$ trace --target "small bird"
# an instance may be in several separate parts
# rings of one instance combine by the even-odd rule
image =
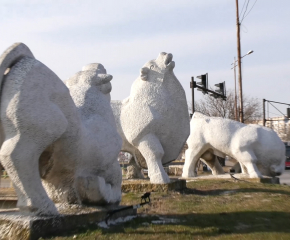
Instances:
[[[141,204],[144,199],[145,203],[147,203],[146,199],[147,200],[148,198],[149,201],[147,202],[150,202],[150,196],[151,192],[147,192],[141,196]]]

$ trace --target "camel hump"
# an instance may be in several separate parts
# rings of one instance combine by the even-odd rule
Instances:
[[[32,53],[28,47],[25,44],[21,43],[15,43],[7,49],[0,57],[0,87],[1,89],[3,77],[6,74],[6,70],[10,68],[20,60],[25,57],[29,57],[34,58],[33,54]]]

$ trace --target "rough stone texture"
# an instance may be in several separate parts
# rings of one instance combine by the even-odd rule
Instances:
[[[242,167],[242,173],[247,174],[252,178],[260,178],[263,176],[274,176],[281,175],[285,167],[285,146],[283,143],[274,131],[268,128],[252,124],[248,125],[227,119],[220,118],[208,117],[200,113],[195,113],[190,124],[191,128],[191,132],[187,142],[189,147],[185,154],[186,156],[182,177],[192,177],[196,176],[195,170],[198,159],[210,149],[217,153],[227,155],[237,160]]]
[[[169,183],[163,184],[154,184],[149,181],[149,179],[137,180],[134,179],[130,180],[123,180],[122,185],[122,192],[143,192],[141,193],[148,192],[161,192],[178,191],[182,190],[186,188],[186,182],[185,180],[171,179]]]
[[[236,164],[232,166],[231,171],[234,171],[236,173],[241,173],[242,170],[240,164],[237,162]]]
[[[174,165],[167,167],[169,168],[168,173],[170,175],[181,176],[182,174],[183,165]]]
[[[122,207],[106,208],[85,207],[75,206],[74,207],[68,208],[58,207],[59,215],[57,216],[42,217],[21,213],[17,209],[6,211],[0,211],[0,238],[3,240],[36,240],[42,237],[48,237],[60,235],[65,233],[69,234],[73,232],[77,229],[86,229],[89,227],[96,226],[99,222],[104,221],[107,215],[108,211],[118,209]],[[130,215],[137,215],[137,209],[128,209],[115,213],[109,218],[111,220]]]
[[[142,168],[141,168],[137,165],[135,160],[133,156],[132,156],[128,164],[129,166],[127,167],[127,171],[126,175],[127,179],[143,179],[144,177],[143,173],[142,172]]]
[[[111,77],[101,64],[91,64],[84,67],[82,71],[76,74],[66,82],[68,87],[46,66],[34,58],[28,49],[24,44],[16,44],[1,56],[0,69],[11,68],[7,75],[0,75],[0,83],[3,79],[2,85],[0,123],[1,121],[1,140],[0,161],[6,170],[14,185],[18,199],[18,207],[23,211],[32,212],[36,215],[57,215],[58,212],[53,202],[73,203],[108,204],[118,203],[121,198],[121,183],[122,179],[121,170],[117,159],[122,143],[121,139],[117,132],[113,113],[110,106]]]
[[[224,171],[217,158],[216,155],[220,156],[222,154],[218,154],[218,151],[214,151],[213,149],[209,149],[204,153],[202,154],[200,160],[206,164],[212,171],[212,173],[213,175],[224,174]],[[221,157],[226,157],[224,156],[223,156]]]
[[[142,67],[140,75],[135,81],[132,86],[130,96],[122,101],[112,101],[112,106],[115,117],[118,130],[123,140],[122,151],[131,153],[135,158],[137,163],[143,168],[148,168],[148,175],[152,183],[169,183],[170,179],[164,170],[162,165],[174,160],[177,158],[190,132],[189,123],[189,117],[186,99],[184,90],[173,72],[175,64],[172,60],[172,54],[160,53],[156,60],[151,60]]]

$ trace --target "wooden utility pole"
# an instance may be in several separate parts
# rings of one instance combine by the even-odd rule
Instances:
[[[243,105],[242,85],[242,81],[241,64],[241,54],[240,37],[240,28],[239,15],[239,11],[238,0],[236,0],[236,16],[237,34],[237,47],[238,65],[238,72],[239,90],[239,114],[240,122],[244,123]]]
[[[236,84],[236,60],[234,57],[234,73],[235,89],[235,97],[234,95],[235,99],[234,103],[235,109],[235,120],[238,121],[238,114],[237,99]]]
[[[192,77],[191,80],[190,86],[192,89],[192,115],[193,115],[195,111],[194,98],[194,90],[195,86],[193,85],[195,85],[194,81],[194,77]]]
[[[266,122],[265,111],[265,101],[267,100],[263,99],[263,125],[264,127]]]

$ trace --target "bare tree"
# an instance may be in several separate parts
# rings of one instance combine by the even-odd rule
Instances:
[[[235,120],[235,113],[234,102],[235,104],[234,91],[230,89],[227,93],[227,100],[225,101],[219,98],[215,98],[207,94],[204,98],[195,102],[195,110],[209,116],[226,118],[230,119]],[[257,121],[261,119],[262,115],[262,110],[261,112],[262,107],[260,101],[256,98],[249,97],[244,95],[243,99],[244,109],[244,119],[245,123],[252,123]]]

